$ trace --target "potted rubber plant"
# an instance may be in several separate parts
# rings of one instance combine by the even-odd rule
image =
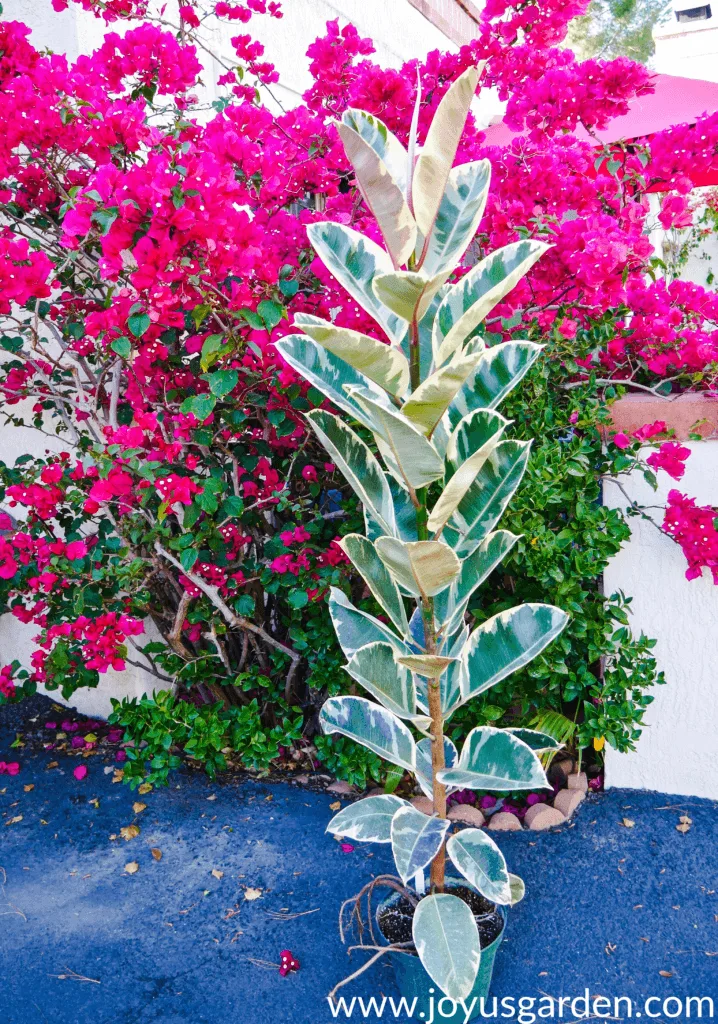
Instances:
[[[526,471],[530,443],[506,437],[510,424],[496,409],[537,358],[541,346],[517,339],[486,347],[481,323],[549,246],[527,239],[494,251],[453,283],[449,281],[476,232],[486,204],[491,168],[486,159],[452,167],[481,69],[472,66],[453,83],[439,104],[422,149],[416,153],[416,111],[407,150],[378,118],[356,109],[346,111],[338,128],[358,186],[381,231],[386,248],[341,223],[319,222],[308,227],[309,238],[320,259],[360,306],[374,318],[386,342],[307,314],[295,315],[296,332],[276,343],[284,359],[340,411],[314,410],[306,415],[311,427],[362,502],[366,533],[345,535],[340,544],[383,611],[381,620],[354,606],[340,589],[332,589],[328,604],[349,675],[369,695],[329,697],[319,714],[323,731],[347,736],[413,776],[434,805],[431,815],[393,794],[371,796],[345,807],[330,823],[327,830],[354,840],[391,844],[398,875],[391,897],[378,908],[377,922],[388,948],[393,951],[404,991],[426,993],[431,983],[457,1004],[487,993],[494,951],[502,936],[506,909],[522,895],[523,883],[509,874],[502,851],[483,830],[471,827],[448,836],[447,796],[459,788],[501,792],[547,787],[540,753],[558,746],[550,736],[524,729],[473,728],[459,752],[444,731],[455,710],[528,663],[560,633],[568,620],[564,612],[547,604],[524,604],[500,613],[472,630],[465,620],[470,597],[519,539],[496,525]],[[458,874],[447,877],[447,856]],[[372,436],[378,456],[361,437]],[[494,927],[483,927],[493,912]]]

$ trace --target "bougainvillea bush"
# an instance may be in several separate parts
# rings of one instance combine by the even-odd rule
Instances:
[[[318,219],[337,221],[379,240],[376,223],[356,188],[335,127],[336,116],[355,106],[375,114],[405,143],[419,86],[419,143],[446,88],[469,66],[486,60],[483,85],[497,85],[517,139],[505,148],[489,147],[470,116],[456,162],[489,156],[494,172],[485,218],[454,280],[487,252],[525,237],[549,242],[553,248],[478,329],[492,345],[520,335],[547,344],[546,357],[507,405],[519,435],[536,440],[527,478],[508,512],[507,528],[524,535],[502,571],[481,588],[472,611],[481,619],[539,593],[571,614],[571,627],[515,689],[528,695],[519,707],[500,688],[456,730],[499,719],[526,722],[557,713],[581,744],[604,739],[623,750],[635,740],[656,672],[648,640],[630,635],[624,596],[603,597],[599,574],[629,533],[620,513],[599,506],[599,475],[629,470],[637,461],[640,437],[603,445],[604,404],[625,385],[710,386],[718,352],[711,331],[718,317],[715,297],[698,286],[654,279],[647,190],[663,190],[661,221],[668,226],[686,217],[692,169],[716,163],[717,116],[658,134],[648,142],[599,150],[569,134],[577,125],[599,129],[651,86],[648,70],[625,59],[580,62],[557,45],[584,3],[486,4],[477,40],[454,54],[435,53],[391,71],[372,63],[373,46],[352,27],[333,22],[307,52],[313,83],[296,109],[278,113],[270,91],[278,75],[251,34],[251,16],[267,17],[281,34],[281,8],[267,1],[187,3],[174,16],[143,0],[80,0],[108,26],[102,46],[76,61],[35,49],[24,24],[0,20],[0,207],[0,300],[4,431],[28,423],[38,432],[34,451],[1,468],[0,597],[14,617],[37,628],[38,646],[28,669],[5,665],[0,676],[0,701],[18,699],[41,683],[65,696],[147,656],[164,695],[118,706],[114,717],[146,752],[129,756],[126,777],[165,776],[179,746],[219,770],[229,747],[257,769],[302,747],[354,782],[379,773],[378,759],[346,742],[315,737],[317,712],[326,696],[348,688],[326,610],[325,595],[335,585],[372,607],[336,540],[356,528],[359,514],[342,478],[304,426],[303,414],[324,399],[283,361],[274,345],[301,311],[379,336],[375,322],[312,255],[306,228]],[[210,57],[206,30],[219,18],[236,58]],[[657,467],[674,473],[681,463],[658,428]]]

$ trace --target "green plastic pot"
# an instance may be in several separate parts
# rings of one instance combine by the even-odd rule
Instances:
[[[432,1021],[436,1024],[460,1024],[477,1019],[481,1014],[481,1000],[487,1000],[491,984],[496,954],[505,934],[507,910],[504,906],[496,906],[503,922],[502,931],[490,945],[482,949],[479,968],[473,988],[465,1001],[466,1010],[459,1004],[451,1013],[451,1003],[438,988],[427,973],[417,955],[395,952],[385,954],[393,968],[397,985],[408,1006],[416,999],[413,1016],[426,1021]],[[398,899],[398,894],[393,893],[378,906],[376,911],[377,923],[381,911]],[[454,884],[470,887],[465,879],[447,878],[446,888],[449,892]],[[446,1010],[446,1016],[441,1010]]]

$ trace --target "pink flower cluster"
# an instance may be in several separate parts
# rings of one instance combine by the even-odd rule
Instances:
[[[11,665],[0,667],[0,695],[7,699],[10,699],[15,696],[15,685],[13,680],[14,670]]]
[[[685,574],[688,581],[700,577],[704,568],[708,568],[711,572],[714,584],[718,585],[718,532],[715,527],[716,511],[712,506],[698,506],[695,500],[687,497],[674,489],[669,492],[663,528],[681,547],[689,566]]]
[[[30,249],[28,243],[24,238],[14,237],[8,233],[0,234],[0,313],[10,313],[13,302],[23,307],[31,297],[43,298],[50,295],[49,280],[53,276],[54,266],[45,253]]]
[[[126,654],[124,648],[127,637],[141,635],[144,631],[144,623],[129,616],[113,612],[109,612],[92,619],[82,615],[73,621],[50,626],[38,641],[45,652],[50,650],[54,641],[63,638],[74,640],[81,646],[85,667],[104,673],[110,668],[119,671],[124,670]],[[35,670],[41,674],[46,657],[38,659],[39,663]]]
[[[648,456],[647,461],[648,465],[657,470],[662,469],[675,480],[680,479],[685,473],[685,462],[690,454],[690,449],[675,442],[664,442],[657,451]]]

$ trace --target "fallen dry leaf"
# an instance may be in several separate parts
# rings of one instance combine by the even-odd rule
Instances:
[[[124,770],[120,769],[114,769],[114,773],[112,781],[114,783],[119,783],[123,781],[124,777]]]
[[[213,877],[219,880],[223,877],[224,873],[224,872],[218,869],[212,869],[211,873]]]
[[[152,784],[146,782],[141,784],[138,788],[138,793],[141,795],[145,795],[152,791]]]
[[[137,801],[133,803],[133,813],[138,814],[145,810],[147,806],[145,803]]]
[[[216,794],[212,794],[206,798],[209,801],[215,801],[216,799]]]
[[[125,873],[132,875],[138,872],[139,866],[138,862],[130,862],[126,864],[124,869]]]
[[[58,767],[58,762],[56,761],[52,761],[46,766],[46,770],[53,769]]]
[[[25,784],[23,788],[25,793],[31,792],[34,788],[34,784]]]
[[[265,797],[265,801],[268,802],[273,800],[273,794],[270,794]]]
[[[7,820],[4,824],[7,826],[17,823],[21,822],[23,819],[23,815],[18,815]]]
[[[120,835],[125,841],[129,841],[135,838],[140,834],[140,830],[139,826],[133,824],[120,828]]]
[[[244,897],[246,901],[253,901],[261,898],[262,893],[262,889],[249,887],[244,891]]]
[[[660,976],[665,978],[669,978],[673,977],[673,972],[669,971],[661,970],[658,972]]]
[[[161,849],[157,848],[151,848],[150,852],[152,856],[155,860],[159,862],[162,858],[162,853]]]
[[[635,821],[628,818],[623,818],[620,824],[629,829],[635,827]]]
[[[683,834],[685,834],[690,831],[691,827],[691,823],[683,821],[681,823],[675,826],[677,831]]]
[[[342,805],[340,801],[335,801],[329,805],[329,809],[332,811],[336,811],[340,810]]]
[[[679,819],[679,821],[683,824],[692,824],[692,819],[687,815],[681,815]]]

